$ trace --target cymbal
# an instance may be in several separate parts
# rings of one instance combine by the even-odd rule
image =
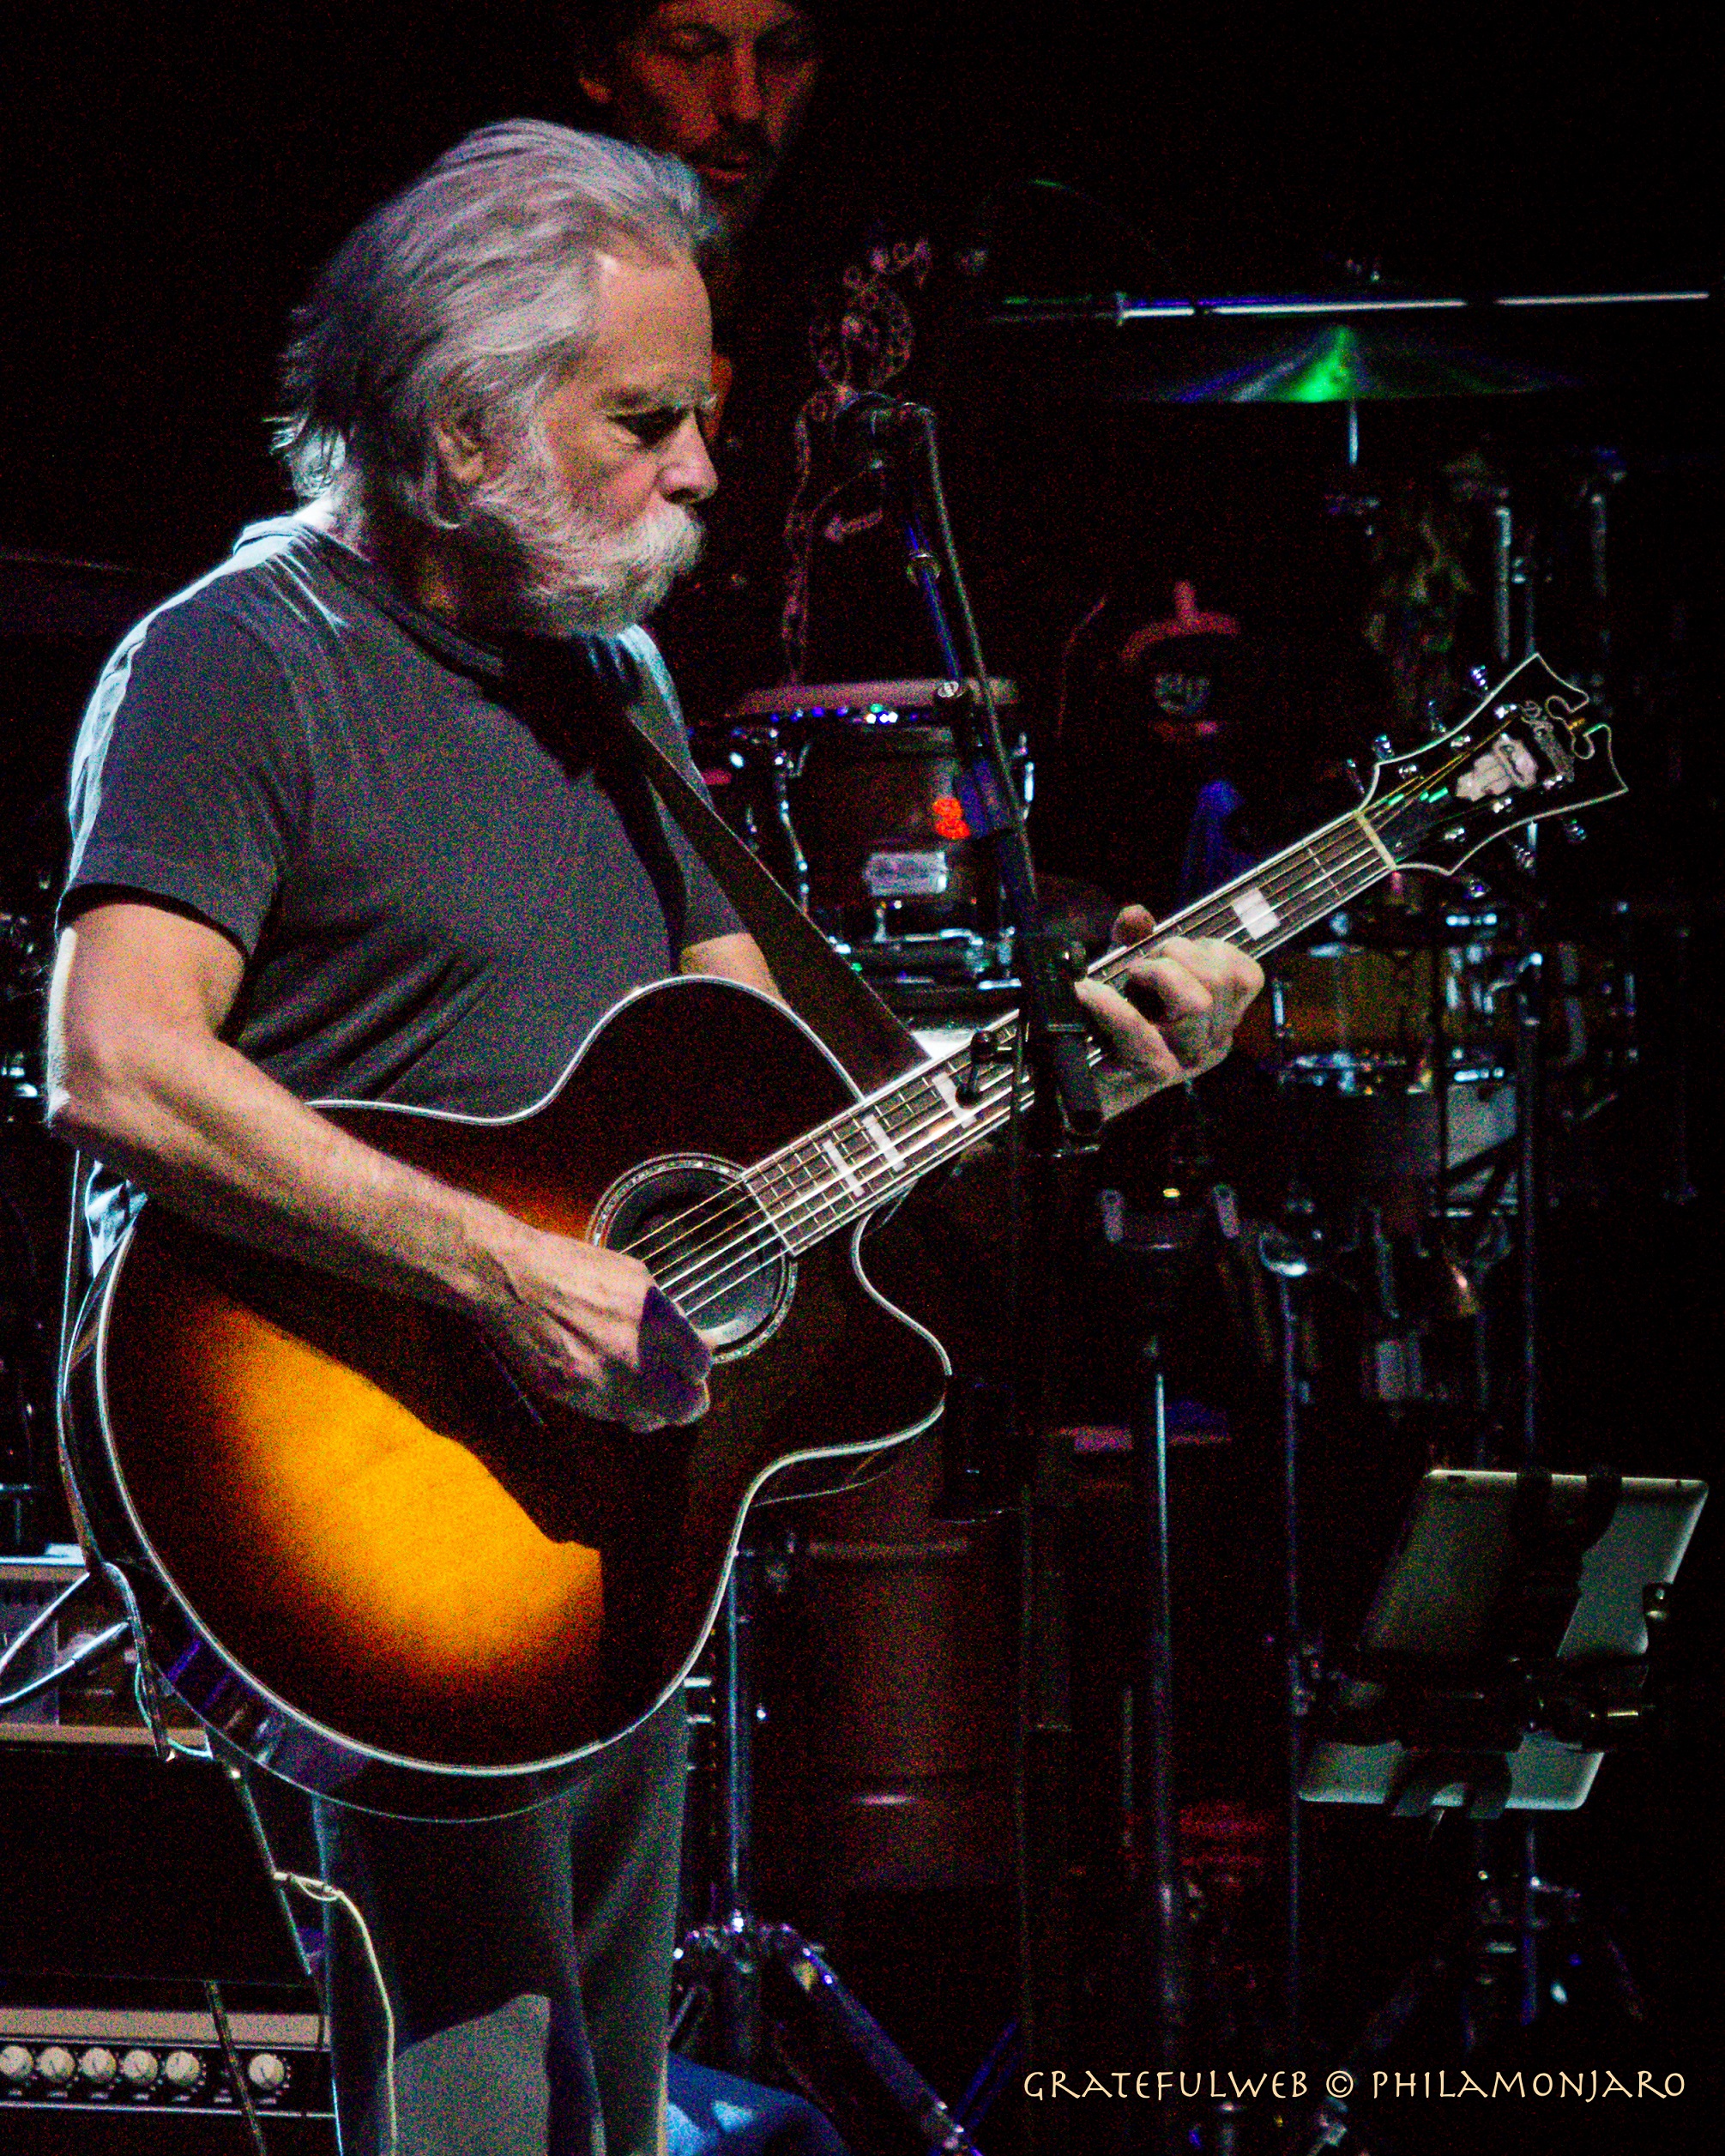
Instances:
[[[1440,346],[1378,324],[1334,323],[1253,355],[1245,364],[1192,380],[1129,392],[1165,402],[1306,404],[1522,394],[1571,386],[1565,377],[1456,345]]]
[[[920,678],[856,681],[835,684],[787,684],[752,691],[738,699],[727,716],[730,720],[840,717],[878,712],[934,714],[938,706],[938,691],[947,685],[943,678]],[[1020,696],[1015,681],[991,677],[991,686],[997,706],[1016,705]]]
[[[140,617],[159,589],[140,571],[121,565],[56,556],[29,550],[0,547],[0,635],[21,637],[112,639],[119,636]]]
[[[1486,294],[1426,293],[1376,286],[1356,291],[1187,299],[1010,296],[987,319],[1046,377],[1049,338],[1060,340],[1059,379],[1070,390],[1113,399],[1183,403],[1319,403],[1491,396],[1647,381],[1695,380],[1712,361],[1718,298],[1710,289]],[[1000,362],[1009,342],[997,337],[990,358]]]

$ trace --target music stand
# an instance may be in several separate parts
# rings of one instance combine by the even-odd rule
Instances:
[[[1575,1810],[1586,1800],[1606,1749],[1641,1732],[1655,1710],[1646,1682],[1669,1592],[1708,1493],[1694,1480],[1436,1469],[1420,1483],[1348,1665],[1331,1677],[1318,1706],[1300,1791],[1306,1802],[1374,1803],[1402,1816],[1460,1808],[1475,1820],[1508,1810]]]

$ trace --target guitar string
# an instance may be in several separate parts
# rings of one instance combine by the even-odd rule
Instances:
[[[902,1133],[899,1167],[890,1171],[877,1154],[869,1163],[852,1160],[849,1180],[823,1174],[809,1176],[805,1162],[780,1163],[781,1176],[801,1177],[801,1187],[789,1204],[781,1199],[770,1220],[753,1193],[702,1223],[705,1235],[675,1249],[675,1269],[662,1269],[661,1283],[693,1324],[762,1272],[767,1272],[851,1219],[865,1216],[902,1188],[965,1150],[1000,1120],[994,1111],[1010,1098],[1011,1079],[981,1087],[974,1114],[960,1122],[929,1084],[922,1091],[934,1101],[915,1114],[916,1136]],[[709,1231],[716,1226],[730,1232],[721,1241]],[[1104,1060],[1099,1047],[1091,1052],[1092,1065]]]
[[[758,1211],[773,1233],[770,1188],[764,1197],[753,1187],[777,1181],[809,1192],[805,1163],[821,1152],[823,1138],[835,1144],[860,1181],[879,1170],[881,1154],[866,1132],[860,1160],[841,1141],[858,1128],[853,1110],[750,1169],[743,1185],[731,1184],[645,1232],[625,1247],[657,1271],[666,1258],[674,1256],[686,1268],[709,1258],[723,1245],[691,1243],[691,1231],[729,1226]],[[1345,898],[1335,878],[1349,878],[1363,861],[1372,864],[1374,880],[1383,859],[1375,845],[1350,832],[1348,853],[1325,868],[1318,853],[1318,842],[1339,835],[1350,816],[1259,866],[1259,897],[1275,910],[1274,897],[1286,904],[1296,884],[1327,883],[1336,903]],[[1205,933],[1214,926],[1239,934],[1244,925],[1219,893],[1161,925],[1152,936],[1101,961],[1092,976],[1106,982],[1119,975],[1140,952],[1178,933]],[[878,1099],[872,1107],[896,1152],[908,1133],[914,1143],[932,1120],[944,1127],[950,1112],[937,1093],[919,1109]],[[905,1090],[929,1094],[932,1078],[957,1075],[968,1054],[963,1049],[908,1078]],[[845,1181],[823,1173],[813,1187],[816,1209],[832,1210],[826,1194]],[[878,1191],[866,1190],[869,1204],[880,1203],[898,1183],[897,1174],[890,1174]],[[1298,858],[1302,853],[1318,864],[1317,879]],[[659,1282],[673,1296],[679,1275]]]
[[[1329,897],[1337,903],[1351,893],[1342,891],[1336,877],[1351,880],[1362,863],[1370,863],[1374,880],[1383,857],[1369,841],[1363,843],[1352,833],[1348,854],[1334,855],[1330,865],[1325,866],[1313,844],[1290,849],[1288,860],[1259,864],[1259,879],[1286,907],[1292,885],[1329,885]],[[923,1094],[922,1108],[902,1109],[889,1101],[876,1100],[872,1108],[883,1122],[894,1124],[887,1134],[899,1151],[908,1132],[914,1138],[932,1116],[944,1126],[950,1112],[938,1096],[929,1101],[930,1078],[956,1074],[968,1053],[961,1049],[907,1080],[907,1090]],[[858,1120],[852,1110],[822,1131],[811,1133],[748,1171],[750,1183],[759,1186],[778,1181],[795,1187],[800,1172],[823,1149],[822,1141],[857,1136]],[[1104,958],[1091,976],[1104,981],[1119,973],[1141,951],[1184,930],[1203,933],[1214,925],[1239,933],[1243,924],[1227,909],[1208,901],[1159,926],[1154,936]],[[660,1224],[629,1247],[649,1259],[674,1247],[685,1256],[692,1252],[688,1232],[716,1213],[733,1221],[742,1209],[725,1202],[738,1188],[731,1185],[723,1195],[714,1193],[700,1205]],[[862,1156],[841,1144],[847,1167],[866,1176],[879,1173],[880,1153],[866,1132],[862,1133]],[[868,1193],[872,1200],[887,1194],[896,1178],[890,1176],[878,1192]],[[1318,865],[1316,878],[1298,856],[1304,852]],[[1336,836],[1339,824],[1315,836],[1320,840]],[[823,1173],[820,1181],[829,1190],[834,1180]]]
[[[934,1095],[934,1106],[906,1110],[890,1138],[905,1168],[886,1163],[866,1132],[866,1157],[859,1161],[843,1143],[858,1127],[853,1110],[747,1171],[744,1180],[660,1224],[629,1248],[647,1261],[673,1258],[681,1270],[666,1274],[659,1283],[673,1300],[697,1281],[708,1292],[691,1307],[697,1313],[797,1252],[793,1237],[806,1233],[820,1213],[829,1216],[822,1233],[847,1218],[860,1217],[965,1146],[992,1125],[988,1096],[1010,1088],[981,1084],[975,1114],[960,1123],[931,1081],[956,1073],[968,1057],[962,1050],[907,1079],[905,1091]],[[1435,773],[1413,778],[1386,796],[1375,819],[1353,811],[1159,927],[1153,936],[1101,960],[1090,976],[1107,981],[1147,947],[1179,933],[1205,933],[1214,924],[1232,941],[1252,933],[1243,917],[1229,930],[1224,904],[1236,889],[1256,890],[1260,903],[1276,912],[1270,892],[1286,903],[1301,884],[1328,883],[1334,903],[1344,904],[1365,885],[1344,892],[1336,877],[1349,880],[1363,861],[1372,867],[1367,885],[1390,871],[1378,849],[1423,792],[1486,751],[1472,746]],[[772,1179],[787,1182],[798,1193],[793,1203],[771,1210],[753,1185]],[[824,1157],[824,1140],[842,1155],[848,1174],[807,1175],[810,1155]],[[708,1277],[716,1259],[751,1263],[733,1277]],[[1348,849],[1326,867],[1321,848],[1346,832]],[[873,1112],[884,1121],[896,1104],[877,1101]],[[916,1126],[909,1152],[898,1142],[913,1121]],[[932,1130],[933,1159],[916,1157],[930,1150],[923,1140]],[[886,1170],[878,1190],[866,1178]],[[697,1223],[706,1242],[689,1239]]]
[[[1008,1078],[985,1084],[974,1114],[967,1123],[957,1123],[944,1102],[914,1114],[918,1133],[899,1148],[903,1169],[888,1174],[878,1154],[866,1163],[849,1156],[855,1187],[827,1175],[808,1181],[792,1205],[781,1204],[776,1233],[757,1202],[747,1209],[751,1216],[747,1233],[733,1236],[728,1245],[696,1244],[676,1253],[688,1261],[679,1273],[667,1275],[667,1291],[679,1294],[692,1321],[706,1313],[718,1300],[844,1222],[861,1216],[889,1199],[900,1187],[963,1150],[998,1120],[992,1112],[1011,1091]],[[743,1206],[726,1208],[727,1224],[734,1224],[743,1217]],[[951,1073],[963,1060],[962,1054],[944,1066]],[[686,1292],[691,1284],[703,1291],[692,1300]],[[1103,1059],[1099,1048],[1090,1055],[1093,1064]],[[795,1174],[794,1158],[781,1173]],[[934,1090],[924,1081],[924,1098]]]
[[[860,1160],[841,1142],[857,1129],[853,1119],[845,1118],[750,1170],[748,1184],[773,1180],[789,1181],[797,1196],[769,1214],[757,1190],[731,1185],[719,1201],[710,1199],[660,1227],[660,1248],[678,1259],[680,1270],[663,1274],[660,1283],[673,1298],[696,1282],[707,1292],[690,1309],[697,1314],[758,1272],[780,1263],[812,1228],[826,1232],[848,1217],[859,1217],[886,1200],[903,1181],[917,1180],[994,1124],[991,1110],[1002,1092],[1010,1096],[1010,1082],[983,1085],[973,1116],[959,1122],[931,1080],[956,1072],[967,1058],[962,1051],[910,1081],[906,1090],[921,1094],[925,1105],[902,1115],[892,1141],[904,1167],[890,1168],[865,1132],[867,1157]],[[1348,878],[1364,860],[1372,862],[1373,882],[1381,872],[1381,855],[1368,843],[1319,871],[1337,903],[1348,896],[1336,881],[1336,873]],[[823,1137],[843,1155],[850,1175],[806,1173],[814,1157],[824,1156]],[[747,1229],[725,1241],[689,1240],[691,1227],[732,1229],[746,1218]],[[1097,975],[1117,971],[1135,954],[1131,950],[1102,963]],[[721,1259],[729,1261],[731,1277],[712,1269]]]
[[[859,1216],[886,1200],[902,1182],[921,1179],[946,1153],[962,1149],[993,1124],[990,1096],[1010,1092],[1010,1081],[980,1086],[974,1114],[960,1122],[932,1082],[938,1076],[955,1076],[968,1055],[962,1050],[908,1079],[905,1090],[924,1096],[924,1105],[902,1114],[890,1136],[904,1169],[888,1163],[865,1132],[866,1157],[859,1159],[841,1141],[857,1130],[853,1112],[756,1166],[742,1186],[731,1185],[629,1246],[632,1253],[655,1259],[660,1285],[673,1300],[696,1282],[707,1292],[691,1308],[698,1312],[795,1251],[795,1239],[826,1214],[828,1228],[853,1211]],[[1286,904],[1293,884],[1327,885],[1336,903],[1348,897],[1336,878],[1348,879],[1363,861],[1372,863],[1374,881],[1383,865],[1378,849],[1355,834],[1348,854],[1324,866],[1316,842],[1340,834],[1340,820],[1290,850],[1285,862],[1260,863],[1259,897],[1267,904],[1266,883]],[[1203,933],[1205,914],[1219,912],[1215,896],[1144,941],[1159,941],[1185,927]],[[751,1184],[787,1180],[798,1195],[770,1213]],[[852,1175],[807,1175],[812,1157],[823,1157],[823,1138],[835,1146]],[[761,1256],[763,1229],[772,1245],[764,1260],[729,1278],[711,1273],[715,1261],[727,1259],[733,1265]],[[1102,961],[1095,977],[1117,974],[1144,945],[1139,944]],[[691,1241],[691,1230],[733,1229],[746,1220],[747,1229],[727,1241]],[[1298,860],[1303,853],[1318,867],[1317,878]],[[674,1258],[679,1270],[663,1271],[664,1259]],[[1238,919],[1233,933],[1250,933]]]
[[[962,1050],[908,1079],[906,1090],[923,1096],[923,1107],[904,1108],[890,1136],[895,1150],[915,1173],[908,1178],[884,1162],[872,1138],[863,1132],[866,1156],[860,1159],[841,1142],[858,1130],[853,1112],[756,1166],[742,1185],[730,1185],[627,1247],[636,1254],[654,1259],[676,1258],[682,1271],[661,1275],[659,1283],[673,1296],[715,1258],[763,1250],[763,1229],[774,1241],[769,1265],[793,1253],[791,1235],[805,1231],[821,1213],[841,1219],[853,1199],[859,1214],[884,1201],[903,1181],[918,1179],[938,1163],[944,1142],[956,1138],[959,1149],[972,1141],[979,1118],[990,1128],[988,1095],[1010,1091],[1009,1084],[984,1084],[975,1113],[955,1131],[951,1111],[930,1081],[955,1074],[968,1058]],[[1372,882],[1384,870],[1378,848],[1351,833],[1348,852],[1325,867],[1318,845],[1337,836],[1350,819],[1342,819],[1289,849],[1286,857],[1258,865],[1260,900],[1267,883],[1285,904],[1293,885],[1326,883],[1334,903],[1342,903],[1362,886],[1344,893],[1336,877],[1351,879],[1363,861],[1371,864]],[[1185,928],[1203,933],[1223,892],[1161,927],[1148,945]],[[824,1156],[823,1138],[842,1154],[852,1178],[823,1173],[811,1180],[806,1170],[813,1157]],[[800,1191],[793,1202],[772,1213],[755,1185],[776,1180]],[[1119,971],[1146,945],[1140,943],[1101,962],[1092,977],[1105,979]],[[725,1242],[691,1241],[691,1229],[733,1229],[747,1219],[748,1231]],[[721,1294],[741,1283],[739,1279],[704,1282],[709,1290]],[[935,1159],[914,1157],[929,1150],[923,1140],[933,1128]],[[876,1101],[874,1112],[893,1114],[891,1103]],[[1299,858],[1303,854],[1318,867],[1315,879]],[[1232,932],[1238,937],[1245,924],[1236,921]],[[880,1176],[879,1187],[872,1187],[869,1177]],[[1225,915],[1215,925],[1228,927]]]

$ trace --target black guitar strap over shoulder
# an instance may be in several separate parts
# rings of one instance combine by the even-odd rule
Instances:
[[[672,724],[673,715],[654,683],[613,646],[609,647],[628,725],[653,788],[710,871],[759,946],[787,1000],[866,1094],[920,1066],[928,1059],[914,1038],[872,988],[838,957],[829,942],[762,867],[654,738],[653,721]]]

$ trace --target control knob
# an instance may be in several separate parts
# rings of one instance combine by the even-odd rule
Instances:
[[[288,2068],[286,2061],[275,2054],[265,2051],[255,2054],[249,2061],[246,2070],[248,2081],[255,2089],[268,2093],[278,2093],[285,2085],[288,2077]]]
[[[175,2050],[167,2055],[163,2066],[163,2074],[169,2085],[178,2091],[190,2090],[202,2078],[202,2064],[196,2053],[184,2050]]]
[[[160,2072],[160,2062],[153,2052],[141,2048],[127,2050],[120,2059],[118,2071],[123,2082],[134,2088],[147,2088],[155,2082]]]
[[[81,2055],[78,2062],[78,2073],[87,2081],[97,2086],[105,2086],[112,2081],[118,2071],[118,2062],[112,2050],[101,2046],[93,2046]]]
[[[28,2081],[36,2068],[33,2056],[27,2048],[15,2043],[9,2043],[0,2048],[0,2081],[10,2085],[20,2086]]]
[[[38,2074],[52,2086],[63,2087],[72,2080],[75,2072],[75,2062],[71,2052],[63,2045],[54,2044],[44,2049],[38,2056],[36,2062]]]

